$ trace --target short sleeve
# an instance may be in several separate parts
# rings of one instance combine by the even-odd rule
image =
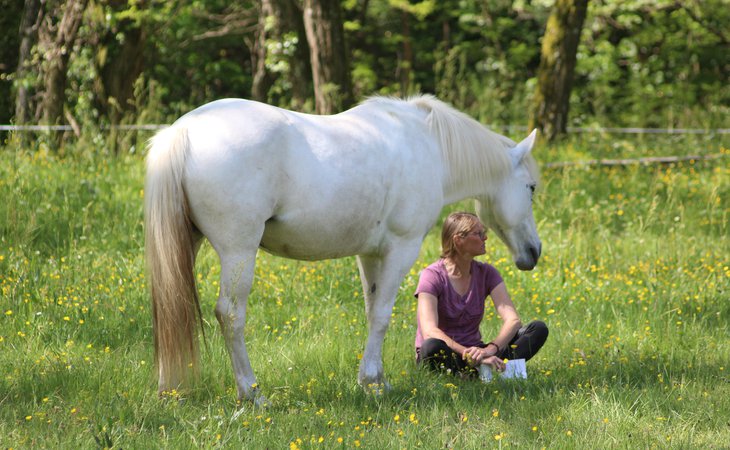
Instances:
[[[489,264],[484,264],[485,274],[484,272],[485,291],[489,296],[493,289],[503,282],[503,278],[499,272],[496,268]]]
[[[444,288],[444,283],[442,277],[434,267],[429,266],[421,272],[415,294],[414,294],[416,298],[421,293],[428,293],[438,298],[442,295]]]

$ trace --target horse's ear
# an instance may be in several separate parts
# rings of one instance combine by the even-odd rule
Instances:
[[[534,129],[528,137],[527,137],[510,150],[515,165],[519,164],[526,155],[529,154],[533,147],[535,142],[537,133],[537,129]]]

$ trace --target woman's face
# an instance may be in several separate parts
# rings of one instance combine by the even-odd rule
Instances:
[[[477,223],[470,231],[465,234],[457,236],[457,248],[461,254],[472,256],[472,257],[482,255],[486,253],[485,246],[485,242],[487,238],[486,231],[484,227],[481,223]]]

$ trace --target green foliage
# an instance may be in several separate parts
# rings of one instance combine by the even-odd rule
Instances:
[[[512,5],[502,1],[479,2],[469,1],[452,1],[438,2],[430,14],[418,15],[406,8],[392,8],[392,2],[371,2],[365,22],[360,24],[360,10],[351,4],[348,10],[352,22],[357,23],[352,39],[354,72],[353,78],[359,95],[370,95],[373,91],[385,95],[408,95],[416,91],[431,92],[465,110],[492,123],[524,122],[529,83],[539,63],[539,46],[535,45],[542,32],[542,24],[549,10],[543,6]],[[406,65],[412,71],[412,80],[405,90],[399,75]],[[412,64],[403,60],[403,49],[406,41],[412,46],[414,57]]]
[[[167,10],[155,15],[152,25],[156,32],[150,36],[151,68],[149,78],[156,80],[165,90],[162,100],[169,114],[178,117],[193,107],[221,97],[246,97],[250,90],[251,71],[249,50],[245,43],[251,32],[251,21],[255,23],[256,13],[251,2],[235,3],[215,1],[162,2]],[[227,26],[226,19],[240,24],[229,33],[224,33],[220,36],[210,32]]]
[[[540,44],[552,1],[459,0],[406,2],[400,0],[342,1],[355,96],[358,100],[374,94],[406,96],[418,92],[433,93],[486,122],[496,124],[525,124],[527,119],[539,61]],[[726,0],[677,2],[672,0],[650,1],[613,1],[591,2],[578,53],[576,76],[571,103],[571,125],[726,128],[730,98],[725,85],[730,64],[725,26],[730,19]],[[249,97],[252,83],[251,53],[258,14],[255,1],[232,3],[219,0],[185,0],[181,2],[91,2],[71,61],[67,107],[86,130],[108,123],[94,88],[100,76],[95,67],[126,40],[121,24],[131,21],[145,29],[144,50],[145,64],[132,111],[120,121],[124,124],[141,123],[141,118],[157,117],[159,122],[168,122],[199,105],[221,97]],[[295,49],[304,46],[289,29],[268,43],[267,69],[275,75],[289,74]],[[285,107],[292,107],[292,86],[286,76],[277,76],[269,92],[270,101]],[[37,94],[37,69],[13,83],[24,84]],[[12,103],[6,95],[6,106],[0,99],[0,117],[12,115]],[[3,17],[6,22],[17,23],[21,8],[15,3],[15,11]],[[8,87],[14,67],[4,69],[3,86]],[[11,32],[5,36],[9,48],[18,45]],[[95,52],[101,42],[108,44],[103,52]],[[34,65],[40,64],[41,55],[35,55]],[[306,103],[298,109],[312,109]]]
[[[142,123],[138,118],[156,116],[159,123],[171,121],[194,107],[220,97],[245,97],[250,88],[251,78],[250,55],[243,39],[251,30],[246,26],[247,20],[255,20],[255,12],[249,3],[231,5],[224,1],[142,2],[111,3],[107,2],[93,3],[86,13],[86,18],[69,75],[69,91],[82,94],[69,96],[70,108],[81,122],[89,126],[109,123],[109,119],[101,115],[96,103],[94,85],[99,75],[96,71],[96,60],[105,58],[92,44],[110,33],[120,44],[126,37],[119,29],[120,21],[131,20],[140,24],[144,30],[145,69],[139,81],[145,84],[135,90],[144,96],[133,99],[136,106],[131,117],[124,118],[121,123]],[[241,24],[231,32],[215,33],[217,29],[227,26],[226,19]]]
[[[536,198],[535,213],[544,247],[541,262],[533,273],[516,271],[503,244],[490,235],[486,258],[502,271],[523,320],[543,319],[552,329],[546,348],[528,364],[529,380],[486,384],[421,371],[414,365],[415,301],[412,294],[421,268],[438,256],[438,229],[428,234],[419,259],[401,285],[384,348],[385,369],[394,389],[379,398],[364,394],[355,381],[367,331],[359,278],[353,258],[320,262],[298,262],[259,255],[254,291],[249,300],[246,335],[249,352],[262,389],[272,401],[268,409],[236,404],[233,376],[213,312],[221,271],[211,246],[203,245],[196,266],[208,345],[203,349],[201,378],[194,389],[157,399],[152,362],[152,334],[143,256],[142,211],[143,161],[140,155],[106,156],[103,143],[93,148],[69,147],[63,158],[48,151],[2,148],[0,155],[0,253],[0,446],[11,448],[287,448],[333,447],[402,448],[543,448],[713,448],[730,440],[726,419],[730,414],[729,269],[730,239],[727,204],[729,143],[700,136],[637,137],[620,140],[595,134],[583,136],[535,152],[541,162],[702,152],[725,155],[721,160],[606,168],[583,166],[543,169],[543,185]],[[483,327],[484,336],[494,335],[500,321],[492,312]],[[446,209],[471,209],[466,203]]]
[[[577,77],[572,108],[574,124],[583,124],[592,120],[604,123],[610,122],[620,126],[675,127],[727,127],[727,108],[730,98],[722,72],[727,73],[730,62],[730,55],[719,48],[727,46],[729,35],[717,22],[730,19],[726,2],[676,2],[670,1],[652,2],[651,1],[591,3],[578,60]]]

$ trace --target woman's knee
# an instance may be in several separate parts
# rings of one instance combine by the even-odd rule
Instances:
[[[445,357],[450,349],[442,339],[431,338],[427,339],[422,343],[419,354],[421,360],[432,357],[439,356]]]
[[[524,329],[519,347],[513,352],[513,358],[523,358],[527,360],[531,359],[543,346],[547,339],[549,332],[547,325],[543,322],[538,320],[529,323]]]
[[[535,338],[542,339],[546,339],[549,333],[549,330],[545,322],[538,320],[536,320],[531,322],[524,328],[524,332],[520,334],[529,334]]]

